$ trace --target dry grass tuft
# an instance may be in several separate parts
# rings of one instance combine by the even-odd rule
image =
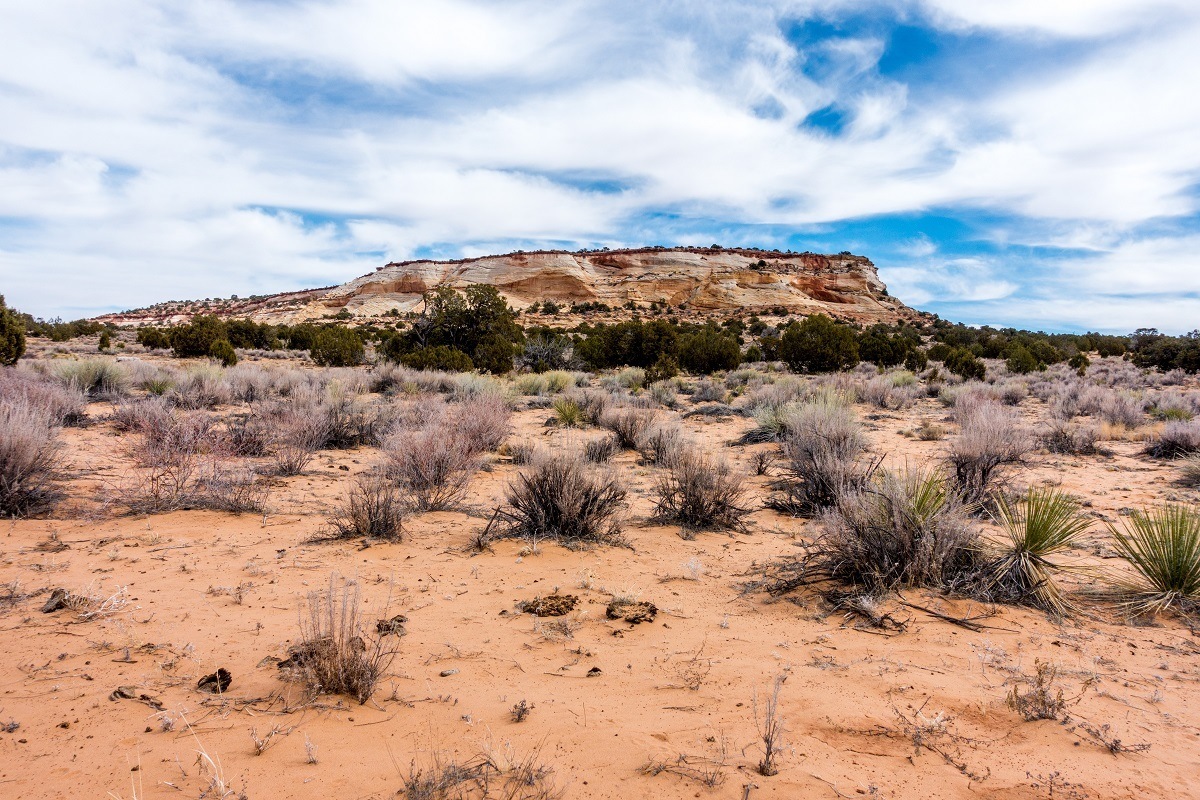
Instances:
[[[351,486],[345,500],[328,519],[334,538],[363,537],[393,541],[401,541],[403,533],[404,506],[398,489],[392,481],[383,476],[372,474],[365,474],[358,477]]]
[[[627,492],[612,474],[589,465],[579,453],[561,452],[539,455],[531,466],[517,475],[506,490],[506,506],[497,511],[498,517],[508,524],[510,534],[534,540],[551,539],[570,547],[598,543],[619,543],[617,515],[622,507]]]
[[[727,461],[691,449],[683,451],[668,472],[660,476],[653,490],[657,497],[654,515],[656,519],[680,524],[686,529],[739,529],[743,527],[742,518],[752,510],[745,502],[746,497],[745,476],[731,468]]]

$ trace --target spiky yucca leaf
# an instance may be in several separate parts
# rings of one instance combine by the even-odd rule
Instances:
[[[1049,557],[1071,546],[1090,526],[1090,521],[1080,510],[1078,503],[1071,497],[1055,489],[1031,489],[1026,496],[1015,504],[1001,496],[997,501],[997,510],[993,518],[1011,540],[993,563],[990,588],[1001,596],[1030,604],[1061,616],[1068,610],[1069,606],[1052,574],[1061,567],[1049,561]]]
[[[1193,608],[1200,602],[1200,509],[1194,506],[1168,503],[1148,511],[1135,512],[1121,530],[1110,524],[1117,552],[1127,560],[1140,577],[1132,581],[1118,581],[1118,587],[1130,596],[1129,605],[1137,613],[1154,614],[1172,607]]]

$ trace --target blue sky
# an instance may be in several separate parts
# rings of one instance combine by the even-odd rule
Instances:
[[[1200,4],[1190,0],[791,0],[660,2],[306,0],[43,0],[0,7],[0,290],[12,305],[42,316],[79,317],[172,299],[264,293],[344,282],[392,259],[473,255],[517,249],[712,243],[859,253],[874,259],[893,295],[952,320],[1063,330],[1129,331],[1143,325],[1179,333],[1200,327]]]

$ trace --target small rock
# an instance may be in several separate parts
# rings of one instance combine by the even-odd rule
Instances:
[[[448,669],[440,672],[440,677],[449,677],[455,675],[459,673],[459,669]]]

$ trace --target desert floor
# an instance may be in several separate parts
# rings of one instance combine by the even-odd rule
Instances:
[[[533,757],[567,798],[1027,797],[1200,797],[1200,639],[1187,620],[1172,615],[1134,626],[1111,603],[1077,593],[1078,612],[1059,622],[1035,611],[908,592],[883,604],[899,626],[876,628],[802,593],[784,601],[741,590],[757,566],[794,552],[817,523],[760,508],[770,477],[752,477],[754,512],[745,531],[681,537],[677,527],[649,523],[656,470],[626,451],[612,462],[631,487],[624,531],[630,545],[578,551],[505,539],[481,554],[469,548],[518,468],[497,455],[475,478],[464,510],[411,515],[399,543],[313,540],[353,477],[375,463],[375,450],[321,451],[303,475],[275,480],[268,515],[181,511],[146,517],[102,514],[99,501],[126,469],[122,437],[105,419],[112,406],[93,402],[89,427],[66,430],[72,503],[49,518],[2,522],[0,547],[0,796],[7,797],[295,797],[386,798],[401,792],[414,771],[486,756],[501,764]],[[361,583],[368,623],[403,613],[409,621],[382,689],[365,705],[336,695],[311,698],[276,667],[298,635],[305,594],[327,587],[333,574]],[[1109,455],[1077,457],[1037,453],[1012,477],[1021,485],[1055,484],[1089,503],[1097,523],[1069,561],[1092,570],[1120,570],[1103,523],[1154,501],[1197,499],[1169,463],[1147,459],[1136,441],[1114,441]],[[902,412],[857,405],[874,452],[892,466],[936,463],[946,444],[902,436],[924,419],[940,420],[952,437],[956,426],[936,399],[924,399]],[[1055,665],[1068,706],[1066,719],[1027,722],[1006,705],[1007,694],[1034,673],[1037,660]],[[726,446],[754,424],[752,420],[695,416],[680,421],[696,440],[747,468],[752,453],[776,445]],[[756,723],[778,678],[784,746],[777,775],[765,778],[754,770],[762,756]],[[512,439],[564,446],[594,434],[545,426],[550,409],[523,406],[514,414]],[[117,597],[108,614],[40,613],[51,589]],[[636,625],[606,619],[605,607],[614,594],[639,596],[660,608],[656,620]],[[580,606],[566,617],[538,618],[515,610],[516,602],[556,592],[579,596]],[[233,683],[222,696],[200,693],[197,680],[219,668],[230,670]],[[1031,425],[1043,420],[1045,404],[1029,397],[1019,406]],[[1099,585],[1095,571],[1067,576],[1075,590]],[[523,700],[533,709],[516,723],[510,709]],[[930,612],[972,621],[964,627]]]

